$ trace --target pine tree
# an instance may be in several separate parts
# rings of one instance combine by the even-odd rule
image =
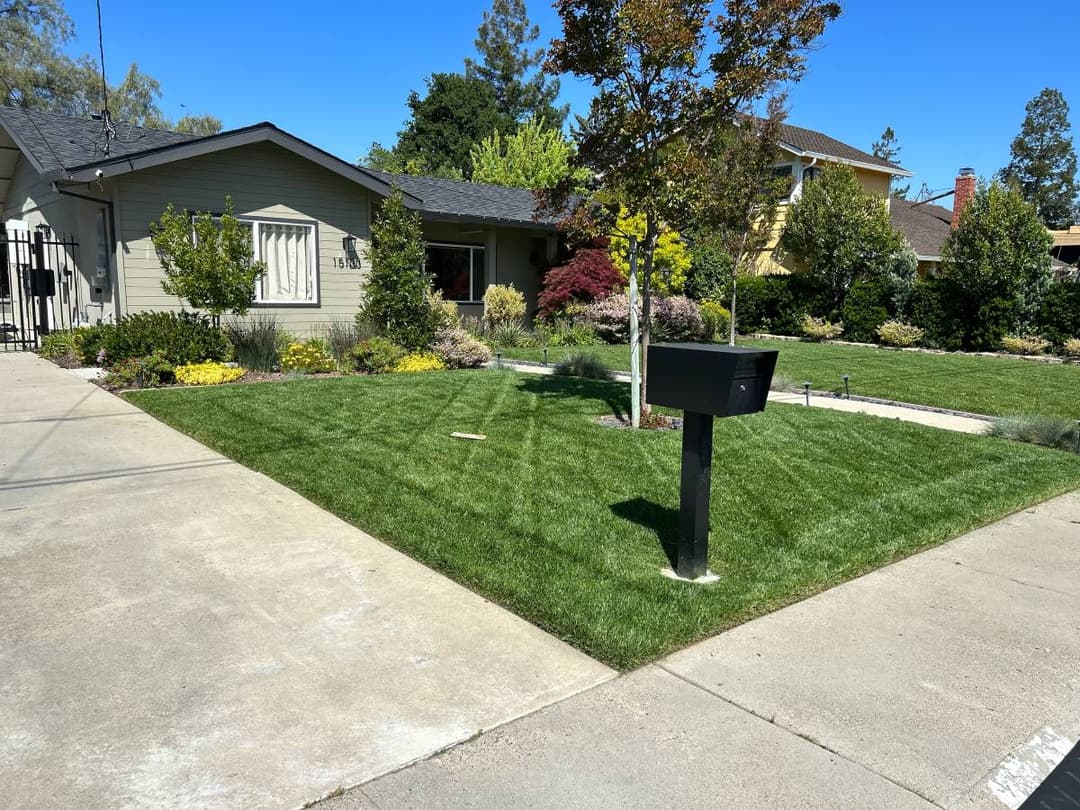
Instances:
[[[894,131],[891,127],[886,127],[879,140],[872,145],[872,154],[878,158],[893,163],[898,163],[901,149]],[[910,191],[910,184],[900,185],[895,177],[892,181],[890,193],[892,197],[906,199]]]
[[[466,75],[488,82],[494,89],[500,113],[518,123],[529,118],[544,119],[551,127],[561,128],[568,112],[568,106],[554,107],[560,88],[559,79],[549,78],[541,71],[536,70],[543,62],[545,54],[543,49],[530,50],[530,45],[539,38],[539,27],[530,23],[523,0],[493,0],[491,11],[484,11],[475,42],[477,51],[483,60],[479,63],[469,57],[465,59]]]
[[[1026,105],[1026,115],[1020,132],[1011,145],[1011,161],[999,174],[1004,182],[1017,186],[1025,199],[1036,207],[1040,219],[1046,227],[1054,229],[1065,228],[1072,223],[1078,190],[1077,175],[1077,157],[1073,145],[1068,118],[1069,108],[1061,92],[1053,88],[1046,88]]]

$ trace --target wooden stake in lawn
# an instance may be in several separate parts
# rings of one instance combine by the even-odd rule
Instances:
[[[631,365],[631,407],[632,427],[636,429],[640,426],[641,404],[641,352],[639,327],[637,311],[638,295],[637,268],[637,237],[632,234],[628,237],[629,253],[629,310]]]

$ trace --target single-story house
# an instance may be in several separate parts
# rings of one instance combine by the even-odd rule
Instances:
[[[272,313],[284,328],[301,335],[313,334],[330,321],[352,319],[359,307],[373,212],[395,183],[404,191],[406,205],[420,214],[427,243],[427,270],[433,274],[436,287],[465,314],[481,314],[483,293],[489,284],[513,284],[535,303],[542,269],[556,256],[558,233],[553,224],[534,220],[534,198],[530,191],[423,177],[395,176],[358,167],[266,122],[203,137],[0,106],[0,322],[6,330],[33,330],[38,311],[30,298],[35,239],[45,242],[45,262],[60,291],[47,314],[52,327],[112,320],[130,312],[181,308],[182,302],[161,290],[162,269],[148,230],[171,202],[179,210],[220,212],[229,194],[238,217],[252,224],[254,255],[267,264],[267,272],[257,286],[252,311]]]

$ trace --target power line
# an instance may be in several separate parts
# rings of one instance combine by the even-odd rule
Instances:
[[[103,124],[102,131],[104,138],[103,154],[108,158],[110,150],[109,146],[111,139],[117,137],[111,123],[108,102],[108,96],[103,39],[103,32],[101,8],[101,0],[96,0],[99,50],[101,69],[102,91],[103,108],[102,113],[102,120]]]

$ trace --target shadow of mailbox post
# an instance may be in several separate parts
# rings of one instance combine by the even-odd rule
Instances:
[[[759,412],[765,408],[778,354],[777,350],[762,350],[713,344],[652,344],[648,350],[648,400],[651,404],[681,409],[684,413],[678,547],[674,571],[679,577],[692,580],[705,576],[707,569],[713,418],[735,416]]]

